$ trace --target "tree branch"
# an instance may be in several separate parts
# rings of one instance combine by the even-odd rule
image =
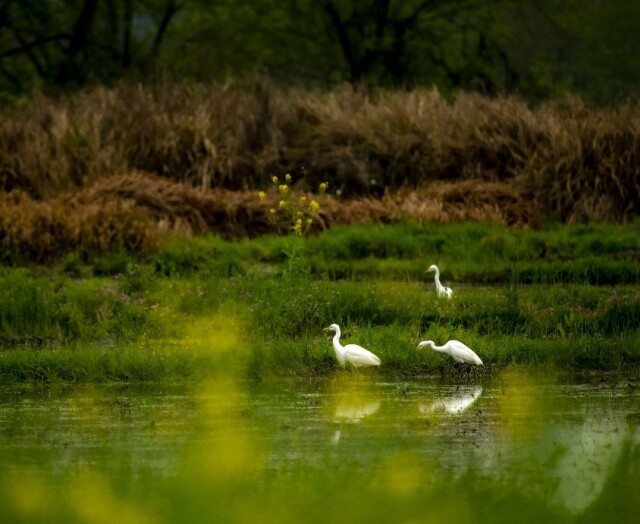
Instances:
[[[79,15],[74,26],[68,48],[68,54],[71,56],[78,54],[84,46],[90,32],[92,23],[96,13],[98,0],[85,0]]]
[[[38,38],[30,42],[26,42],[14,32],[14,34],[20,43],[22,45],[0,52],[0,59],[5,58],[23,53],[26,53],[31,50],[51,42],[62,41],[68,40],[69,36],[68,34],[62,33]]]
[[[358,80],[361,72],[357,71],[357,67],[354,55],[353,48],[345,23],[342,20],[336,7],[331,0],[323,0],[323,6],[324,10],[336,31],[341,49],[350,71],[350,79],[352,83]]]
[[[152,47],[152,56],[155,57],[159,54],[160,47],[173,17],[184,7],[184,2],[182,3],[175,0],[169,0],[163,16],[157,30]]]
[[[126,69],[131,64],[132,60],[131,41],[133,17],[133,0],[123,0],[124,7],[123,12],[123,24],[122,41],[121,64],[123,69]]]
[[[24,53],[32,64],[41,78],[45,78],[45,72],[38,58],[38,57],[31,51],[37,47],[26,42],[19,31],[15,27],[11,26],[10,28],[14,36],[20,45],[20,51]],[[42,46],[42,43],[38,44]]]

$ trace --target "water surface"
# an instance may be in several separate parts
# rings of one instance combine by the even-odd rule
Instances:
[[[345,373],[320,381],[285,380],[263,383],[223,380],[197,385],[130,387],[96,386],[35,391],[22,387],[4,388],[0,393],[0,522],[102,522],[325,521],[329,520],[513,522],[515,514],[522,521],[637,521],[640,509],[637,487],[640,480],[640,390],[634,380],[608,380],[578,383],[512,369],[489,381],[460,384],[442,383],[434,379],[396,382]]]

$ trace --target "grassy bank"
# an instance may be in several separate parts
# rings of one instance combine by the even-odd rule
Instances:
[[[384,362],[381,372],[403,376],[455,372],[454,365],[440,354],[415,351],[419,339],[432,339],[441,344],[452,337],[464,341],[478,352],[486,363],[485,374],[515,363],[545,365],[574,370],[622,370],[640,367],[640,309],[637,225],[565,226],[536,231],[511,229],[487,225],[426,226],[401,224],[331,229],[315,238],[263,237],[236,243],[212,237],[176,238],[145,258],[121,251],[87,260],[73,254],[54,267],[4,268],[0,274],[0,375],[7,381],[132,381],[197,379],[219,369],[231,369],[244,376],[258,378],[273,375],[328,375],[337,369],[330,342],[320,329],[336,321],[343,326],[343,338],[374,350]],[[434,261],[442,266],[442,280],[456,292],[453,301],[437,300],[431,278],[423,270]]]

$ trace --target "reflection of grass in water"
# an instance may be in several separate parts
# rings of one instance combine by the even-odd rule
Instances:
[[[345,441],[312,452],[316,457],[300,456],[281,470],[274,466],[273,456],[287,453],[285,446],[295,442],[297,435],[283,435],[289,430],[263,413],[251,414],[253,397],[244,381],[219,378],[196,385],[197,415],[189,421],[201,429],[179,444],[177,468],[159,474],[149,469],[137,469],[134,476],[126,459],[113,470],[108,446],[88,453],[91,458],[83,468],[91,472],[77,474],[76,464],[69,464],[61,471],[19,466],[4,455],[0,472],[0,522],[256,522],[272,521],[301,522],[512,522],[515,514],[519,522],[574,521],[561,500],[552,499],[559,483],[545,457],[530,461],[537,454],[536,439],[507,427],[506,436],[487,431],[487,439],[460,435],[460,431],[469,428],[467,415],[446,418],[441,424],[407,438],[404,424],[388,431],[385,424],[375,428],[376,414],[360,424],[352,425]],[[625,443],[618,460],[607,471],[601,497],[579,512],[580,519],[596,521],[623,508],[621,523],[637,510],[634,487],[638,479],[637,443],[618,435]],[[504,398],[494,396],[501,421],[495,427],[498,431],[508,416],[525,425],[534,422],[538,434],[549,429],[535,423],[541,396],[530,394],[540,380],[523,370],[511,370],[493,385],[504,385]],[[345,375],[300,390],[311,393],[323,392],[327,407],[318,420],[301,422],[309,431],[329,434],[336,401],[367,402],[384,397],[375,381],[356,381]],[[573,422],[548,435],[568,447],[583,422]],[[288,381],[277,387],[265,386],[276,406],[284,401],[280,395],[292,387]],[[591,412],[604,404],[614,408],[598,395],[579,405]],[[602,428],[597,428],[605,447],[612,432],[606,431],[611,419],[607,410]],[[137,435],[143,445],[155,443],[146,428]],[[82,415],[74,419],[80,437],[87,419]],[[575,456],[581,467],[589,468],[589,456]],[[103,397],[97,391],[86,404],[88,409]],[[364,428],[374,429],[378,438],[364,439]],[[487,418],[482,417],[480,427],[494,420],[490,404]],[[503,439],[514,444],[515,453],[511,454]],[[287,401],[299,402],[300,397],[292,394]],[[66,454],[63,449],[52,454]]]
[[[544,390],[539,387],[541,375],[532,374],[520,368],[511,368],[500,374],[500,381],[502,393],[498,405],[501,418],[501,426],[515,438],[519,440],[529,440],[534,438],[538,435],[546,410],[546,398],[544,394]]]

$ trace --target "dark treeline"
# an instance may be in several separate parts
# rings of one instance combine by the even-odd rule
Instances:
[[[609,104],[639,93],[640,77],[635,50],[640,49],[640,2],[625,0],[507,0],[488,2],[473,0],[253,0],[244,3],[230,0],[1,0],[0,5],[0,90],[6,102],[40,88],[59,90],[96,82],[109,82],[126,77],[149,79],[161,73],[203,81],[222,81],[256,73],[267,74],[276,81],[299,86],[329,88],[344,82],[371,87],[394,87],[437,86],[443,93],[456,89],[475,90],[487,94],[516,93],[532,101],[571,91],[590,101]]]

